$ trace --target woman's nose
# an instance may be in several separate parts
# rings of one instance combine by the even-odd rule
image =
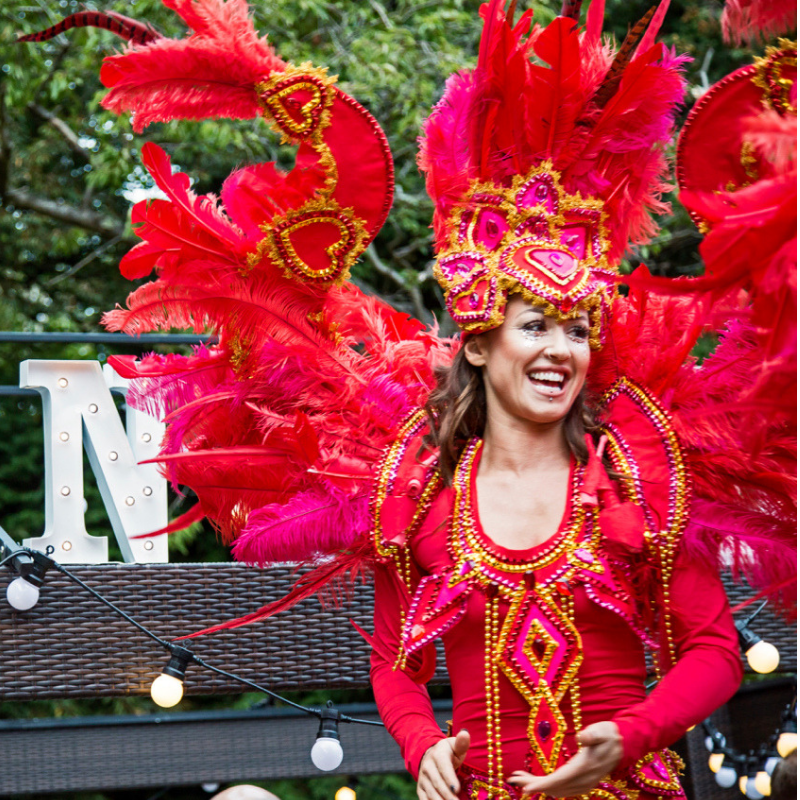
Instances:
[[[552,360],[557,361],[562,361],[568,358],[570,353],[567,340],[567,334],[558,326],[551,330],[548,344],[544,353]]]

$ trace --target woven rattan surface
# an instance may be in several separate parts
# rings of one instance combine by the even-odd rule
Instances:
[[[65,577],[52,571],[47,575],[38,604],[29,612],[15,612],[5,603],[0,603],[0,696],[6,699],[107,696],[148,693],[151,682],[165,665],[166,655],[159,646]],[[267,621],[191,641],[190,647],[212,664],[278,690],[314,688],[364,687],[368,684],[369,648],[349,620],[371,630],[372,592],[370,584],[359,584],[354,589],[352,602],[340,608],[324,608],[313,598]],[[232,564],[119,565],[73,567],[71,571],[166,640],[242,615],[284,595],[296,576],[290,568],[280,567],[260,570]],[[796,630],[764,611],[753,627],[781,650],[781,671],[796,671]],[[220,694],[241,691],[241,685],[194,666],[187,673],[186,692],[192,694]],[[728,585],[732,606],[753,594],[748,587]],[[0,570],[0,592],[4,592],[12,573]],[[447,681],[440,662],[436,682]]]
[[[0,603],[0,698],[11,699],[108,696],[146,693],[166,662],[165,650],[63,575],[51,571],[47,576],[38,604],[29,612],[15,612],[5,603]],[[265,622],[195,639],[186,644],[209,663],[280,691],[304,688],[367,687],[370,649],[349,619],[371,630],[372,586],[356,585],[351,602],[339,608],[324,608],[313,598]],[[253,569],[238,564],[112,565],[72,567],[72,572],[162,638],[171,639],[247,613],[286,594],[297,574],[290,568]],[[219,694],[243,691],[241,685],[192,665],[187,673],[186,692],[190,694]],[[0,571],[0,592],[4,593],[10,575]],[[446,680],[441,669],[437,680]]]
[[[39,727],[14,722],[8,727],[0,722],[0,750],[3,754],[3,768],[0,772],[0,796],[30,793],[128,789],[210,783],[242,782],[323,775],[310,762],[310,752],[317,730],[317,721],[304,715],[270,716],[270,711],[255,711],[220,719],[209,719],[200,714],[178,714],[132,720],[117,718],[112,726],[83,719],[68,727]],[[344,755],[343,763],[333,774],[357,775],[404,770],[399,748],[383,728],[344,724],[339,727]],[[359,713],[359,718],[378,719],[374,713]],[[439,713],[438,717],[443,725],[448,713]],[[98,759],[102,759],[102,769],[98,769]]]

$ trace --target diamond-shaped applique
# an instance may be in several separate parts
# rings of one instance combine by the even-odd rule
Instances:
[[[460,620],[466,610],[466,603],[471,584],[469,580],[463,579],[451,585],[451,574],[448,569],[437,574],[424,577],[420,582],[415,592],[405,620],[402,636],[403,651],[409,655],[442,635]]]
[[[656,753],[649,753],[641,759],[631,768],[630,773],[632,780],[639,788],[667,797],[677,796],[682,793],[679,777],[683,762],[676,754],[668,750],[664,750]]]
[[[528,731],[531,748],[540,764],[550,770],[555,768],[566,730],[566,722],[559,707],[567,692],[582,660],[579,635],[571,620],[548,595],[526,590],[521,586],[513,599],[503,624],[498,643],[498,651],[501,667],[509,679],[531,706]]]
[[[566,731],[566,722],[554,698],[548,694],[540,694],[530,712],[528,726],[528,739],[532,750],[539,764],[549,772],[556,768]]]

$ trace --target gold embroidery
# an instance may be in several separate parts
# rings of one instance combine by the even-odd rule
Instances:
[[[797,107],[790,101],[791,93],[794,83],[793,79],[784,76],[784,67],[797,66],[797,43],[784,38],[779,38],[777,47],[773,46],[767,47],[764,56],[754,58],[756,72],[752,79],[753,83],[763,91],[762,101],[766,108],[773,108],[782,114],[797,115]]]

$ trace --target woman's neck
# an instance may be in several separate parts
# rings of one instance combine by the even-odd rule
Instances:
[[[483,450],[479,471],[497,473],[504,472],[518,474],[560,469],[570,466],[570,452],[564,435],[563,420],[550,424],[541,425],[527,424],[517,420],[496,419],[487,419],[483,440]]]

